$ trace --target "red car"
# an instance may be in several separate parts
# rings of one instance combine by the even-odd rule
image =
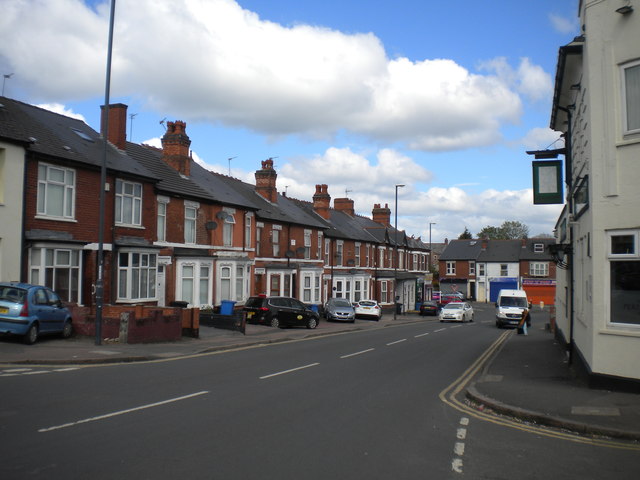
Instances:
[[[450,294],[442,294],[438,303],[438,306],[441,308],[445,305],[451,302],[459,302],[463,300],[462,295],[462,294],[457,293],[454,293]]]

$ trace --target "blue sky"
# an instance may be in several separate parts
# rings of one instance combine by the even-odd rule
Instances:
[[[157,144],[165,129],[160,121],[186,120],[194,156],[210,169],[252,182],[261,160],[274,156],[280,192],[310,201],[317,184],[327,183],[332,198],[347,196],[354,199],[357,212],[369,216],[375,202],[394,207],[395,184],[407,185],[399,190],[398,225],[410,233],[428,240],[430,222],[434,242],[457,237],[466,227],[474,234],[487,225],[499,226],[504,220],[517,220],[529,225],[531,234],[551,233],[561,206],[533,206],[531,195],[531,159],[524,150],[545,148],[560,137],[548,127],[558,49],[578,34],[577,0],[505,0],[444,2],[440,0],[325,0],[321,2],[283,0],[117,0],[111,101],[129,104],[129,114],[135,116],[127,132],[133,142]],[[6,96],[81,118],[99,130],[99,106],[103,103],[109,2],[72,0],[3,0],[3,15],[0,19],[0,72],[14,75],[4,82]]]

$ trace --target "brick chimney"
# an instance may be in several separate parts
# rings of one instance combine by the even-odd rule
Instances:
[[[334,201],[334,209],[343,212],[352,217],[355,216],[354,203],[353,199],[345,198],[335,198]]]
[[[482,251],[486,251],[488,247],[488,244],[489,240],[487,237],[483,237],[481,243],[481,247]]]
[[[320,185],[316,184],[316,191],[313,197],[313,208],[316,213],[326,220],[330,219],[330,204],[331,198],[328,192],[328,186],[325,184]]]
[[[190,176],[190,151],[189,149],[191,142],[186,132],[186,123],[182,121],[177,121],[173,122],[167,122],[167,129],[165,134],[162,139],[162,160],[181,174],[185,176]]]
[[[255,188],[256,192],[272,203],[277,203],[277,193],[276,186],[277,174],[273,167],[273,158],[269,158],[261,162],[262,168],[255,172],[256,186]]]
[[[390,226],[391,211],[386,203],[383,209],[380,204],[375,204],[372,211],[373,221],[383,224],[385,226]]]
[[[101,120],[100,131],[104,138],[105,127],[108,127],[107,136],[107,140],[119,149],[123,151],[126,147],[127,105],[120,103],[115,104],[110,104],[108,110],[108,124],[105,120],[105,105],[101,106]]]

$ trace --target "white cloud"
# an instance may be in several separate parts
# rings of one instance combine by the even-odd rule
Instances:
[[[529,58],[521,58],[518,67],[514,69],[503,56],[480,63],[480,70],[494,71],[501,82],[520,93],[532,101],[537,101],[549,98],[553,90],[553,83],[550,75],[543,70],[540,66],[532,64]]]
[[[549,19],[554,29],[560,33],[565,34],[579,34],[579,23],[577,18],[567,18],[557,14],[549,14]]]
[[[49,111],[80,120],[86,123],[85,117],[81,114],[75,113],[71,110],[67,108],[63,105],[58,103],[48,103],[44,104],[39,104],[35,106]]]
[[[441,59],[414,61],[404,58],[389,59],[379,39],[373,34],[348,34],[316,26],[300,25],[288,27],[264,20],[230,0],[120,0],[116,11],[112,77],[112,96],[135,98],[147,109],[170,113],[186,120],[242,127],[271,136],[298,135],[325,139],[343,131],[419,150],[446,150],[488,145],[500,141],[502,125],[516,123],[523,113],[519,93],[538,99],[548,88],[544,72],[525,59],[516,70],[503,63],[503,69],[510,75],[474,74],[451,60]],[[33,97],[77,100],[101,94],[104,82],[108,13],[106,2],[94,11],[79,0],[24,0],[8,2],[0,22],[0,55],[21,78],[21,87]]]
[[[525,148],[533,150],[550,149],[558,149],[564,147],[564,140],[559,132],[552,130],[549,128],[534,128],[528,132],[522,140],[522,144]]]

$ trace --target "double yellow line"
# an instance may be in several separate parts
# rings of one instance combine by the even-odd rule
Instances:
[[[565,432],[548,427],[527,424],[517,420],[477,410],[463,401],[459,400],[458,396],[463,392],[472,380],[491,358],[513,334],[513,331],[505,331],[498,338],[463,374],[439,394],[440,399],[449,406],[472,417],[499,425],[538,435],[595,446],[629,450],[640,451],[640,445],[619,441],[583,436],[576,433]]]

